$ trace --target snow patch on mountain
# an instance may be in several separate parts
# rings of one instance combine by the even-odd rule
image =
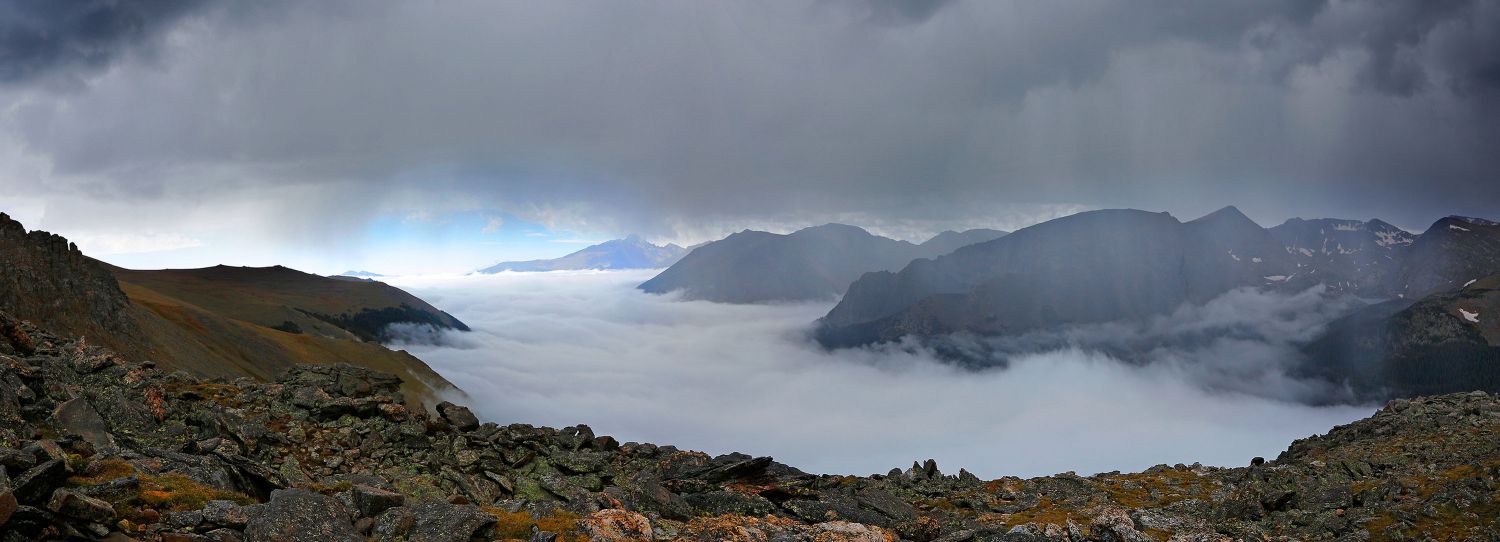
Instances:
[[[1376,243],[1380,246],[1385,247],[1397,245],[1409,245],[1413,243],[1415,238],[1409,234],[1403,231],[1377,231],[1373,233],[1378,237]]]

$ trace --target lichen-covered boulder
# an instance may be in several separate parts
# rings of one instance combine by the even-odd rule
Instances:
[[[465,542],[471,539],[477,532],[494,524],[496,520],[494,516],[484,512],[474,505],[456,505],[438,501],[431,501],[410,508],[415,519],[407,538],[413,542]]]
[[[893,534],[881,528],[863,524],[843,521],[830,521],[813,525],[811,532],[813,542],[895,542],[896,538]]]
[[[647,518],[637,513],[616,509],[606,509],[594,513],[580,520],[579,527],[595,542],[648,542],[654,539],[651,525]]]
[[[273,491],[270,501],[257,509],[247,523],[244,533],[244,542],[268,542],[288,540],[311,542],[354,542],[362,540],[353,527],[348,510],[336,498],[301,489],[289,489]]]
[[[361,484],[355,484],[351,490],[353,503],[359,516],[373,518],[377,517],[384,511],[404,504],[404,496],[394,492]]]
[[[328,365],[297,365],[287,370],[278,378],[278,382],[286,385],[288,389],[310,387],[325,391],[330,395],[357,398],[380,396],[395,398],[400,397],[400,378],[390,374],[343,363]]]
[[[90,497],[65,489],[57,489],[48,502],[47,509],[67,517],[103,524],[109,523],[116,515],[110,503]]]
[[[480,423],[476,416],[466,407],[457,405],[450,402],[445,401],[437,404],[436,409],[443,419],[460,431],[471,431],[478,428]]]

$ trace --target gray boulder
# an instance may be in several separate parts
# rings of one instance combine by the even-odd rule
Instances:
[[[37,503],[49,497],[53,490],[61,486],[69,474],[67,464],[62,460],[53,459],[35,466],[16,477],[12,482],[12,490],[17,500],[23,503]]]
[[[53,421],[68,433],[80,436],[83,440],[101,450],[114,448],[114,441],[109,431],[109,427],[97,411],[83,398],[79,397],[68,400],[58,405],[53,413]]]
[[[358,535],[349,519],[349,512],[336,498],[301,489],[275,490],[269,502],[257,509],[246,525],[243,541],[248,542],[267,542],[289,540],[312,542],[354,542],[364,539]]]
[[[353,486],[351,490],[354,505],[359,516],[373,518],[377,517],[385,510],[403,505],[405,497],[401,494],[361,484]]]
[[[431,501],[412,508],[414,523],[407,537],[413,542],[467,542],[480,530],[495,524],[495,517],[482,511],[475,505],[455,505],[439,501]]]
[[[91,522],[105,524],[109,523],[116,515],[114,510],[110,503],[90,497],[65,489],[57,489],[53,494],[48,503],[48,509],[64,516]]]
[[[10,481],[5,472],[5,468],[0,468],[0,528],[3,528],[11,516],[16,510],[19,504],[10,487]]]
[[[438,404],[436,408],[439,414],[450,424],[460,431],[471,431],[477,429],[480,424],[476,416],[466,407],[456,405],[450,402],[445,401]]]

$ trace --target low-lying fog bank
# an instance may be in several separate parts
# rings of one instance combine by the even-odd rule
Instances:
[[[1194,342],[1194,348],[1158,348],[1160,359],[1138,366],[1068,346],[1032,354],[1010,354],[1007,368],[972,371],[935,361],[930,353],[913,347],[825,352],[805,337],[809,328],[832,304],[741,306],[682,301],[641,293],[632,287],[654,272],[560,272],[387,279],[466,321],[475,331],[440,336],[440,344],[401,344],[470,394],[476,411],[486,420],[558,426],[586,423],[600,434],[715,453],[734,451],[769,456],[811,472],[870,475],[931,457],[948,473],[964,467],[982,477],[1141,469],[1159,463],[1247,464],[1253,456],[1274,457],[1292,441],[1371,414],[1375,407],[1313,407],[1282,399],[1301,395],[1306,388],[1272,370],[1250,370],[1224,361],[1268,359],[1285,350],[1281,340],[1244,332],[1227,341]],[[1281,320],[1267,329],[1301,330],[1322,320],[1306,297],[1242,300]],[[1233,322],[1244,309],[1239,302],[1185,318],[1198,323],[1211,316]]]

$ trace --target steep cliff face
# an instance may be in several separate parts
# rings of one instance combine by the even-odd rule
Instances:
[[[134,318],[130,301],[108,269],[101,263],[82,254],[76,246],[61,236],[42,231],[28,232],[22,224],[0,212],[0,309],[23,319],[44,322],[61,332],[100,342],[124,353],[146,354],[149,350],[140,339],[139,327]]]

